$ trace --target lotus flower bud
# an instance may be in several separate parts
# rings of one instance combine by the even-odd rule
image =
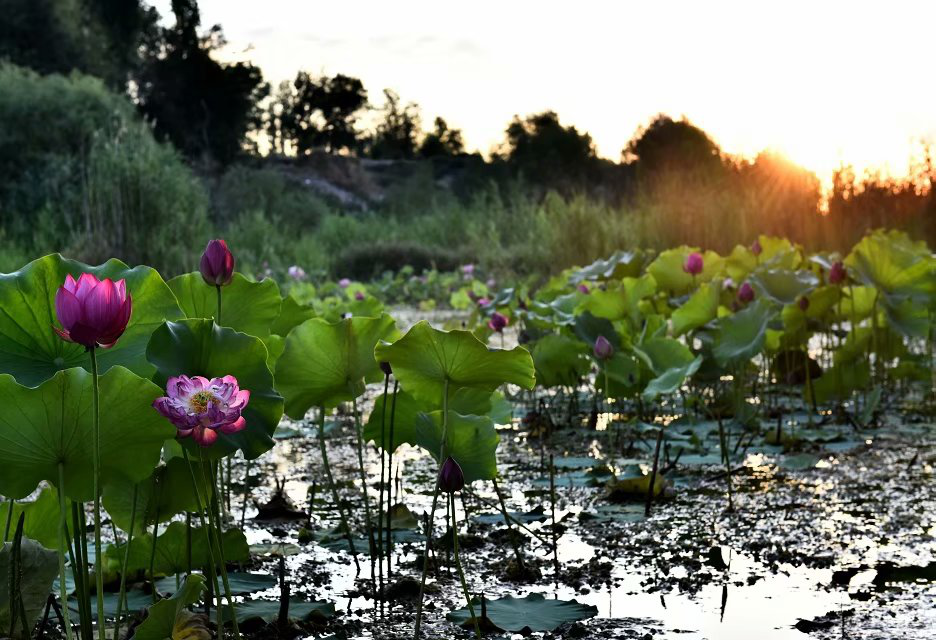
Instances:
[[[492,278],[490,278],[485,282],[486,286],[490,289],[494,289],[496,286],[496,280]]]
[[[614,353],[614,349],[609,340],[602,335],[599,335],[595,342],[593,349],[595,357],[601,360],[606,360],[612,357]]]
[[[486,307],[490,304],[490,300],[486,297],[482,297],[477,300],[478,305],[482,307]]]
[[[798,306],[801,311],[806,312],[810,306],[810,302],[807,296],[802,296],[798,301]]]
[[[682,269],[687,273],[693,276],[700,274],[703,270],[703,255],[697,252],[693,252],[688,255]]]
[[[287,273],[290,277],[297,281],[303,281],[306,277],[306,273],[301,267],[297,265],[293,265],[288,268]]]
[[[364,293],[360,291],[356,291],[354,295],[355,300],[360,301],[364,301],[365,297]]]
[[[475,269],[475,265],[470,263],[461,266],[461,271],[463,275],[469,278],[473,275]]]
[[[501,333],[509,323],[509,319],[498,312],[494,312],[491,317],[488,323],[489,328],[496,332]]]
[[[77,281],[69,274],[64,283],[57,291],[55,300],[56,314],[62,329],[53,326],[53,330],[65,341],[78,343],[90,350],[96,347],[108,348],[114,345],[124,332],[131,316],[132,300],[126,288],[125,279],[114,282],[109,279],[99,280],[93,274],[83,273]]]
[[[828,276],[828,282],[833,285],[841,283],[846,279],[847,275],[843,262],[837,261],[830,268]]]
[[[750,249],[751,253],[757,258],[762,252],[762,247],[759,241],[759,239],[755,239],[753,243],[751,244]]]
[[[465,484],[464,475],[460,466],[452,457],[448,457],[440,470],[438,483],[441,490],[447,493],[451,494],[462,489]]]
[[[338,283],[341,288],[346,288],[351,285],[351,280],[347,278],[341,278]]]
[[[584,293],[582,294],[587,294],[591,293],[589,288],[586,284],[582,283],[583,284],[579,284],[577,288],[579,292]]]
[[[737,295],[737,299],[742,303],[746,304],[754,300],[755,296],[755,292],[753,288],[750,283],[744,282],[738,290]]]
[[[378,364],[381,370],[386,376],[392,375],[392,368],[390,363],[386,361],[382,361]]]
[[[235,260],[233,255],[223,239],[216,239],[209,242],[201,257],[200,266],[200,272],[205,282],[211,286],[225,286],[231,282],[235,267]]]

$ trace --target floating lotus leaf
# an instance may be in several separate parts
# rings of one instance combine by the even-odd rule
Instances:
[[[280,600],[251,600],[236,604],[236,615],[239,625],[254,620],[260,620],[266,623],[271,623],[277,620],[280,610]],[[321,601],[312,602],[295,599],[290,599],[289,603],[288,616],[289,620],[300,621],[314,619],[326,620],[335,616],[335,608],[333,604]],[[226,622],[231,620],[230,607],[225,606],[223,615]]]
[[[543,594],[533,593],[521,599],[511,596],[486,601],[485,606],[488,620],[502,630],[512,632],[523,632],[552,631],[564,624],[594,617],[598,612],[596,607],[582,604],[574,600],[546,599]],[[446,619],[466,628],[472,624],[469,610],[465,608],[450,612]],[[476,615],[481,615],[481,601],[475,597],[471,602]]]
[[[144,266],[132,268],[113,258],[101,266],[91,266],[53,254],[31,262],[18,271],[0,276],[0,372],[14,376],[22,385],[35,386],[52,377],[56,372],[74,367],[90,368],[90,360],[83,346],[64,341],[53,332],[52,326],[59,326],[54,303],[56,293],[68,274],[77,277],[87,271],[100,278],[125,279],[132,299],[132,313],[127,329],[114,347],[98,350],[98,363],[101,374],[118,364],[143,377],[150,377],[155,369],[145,359],[146,346],[153,331],[166,320],[179,319],[182,313],[170,289],[154,269]]]

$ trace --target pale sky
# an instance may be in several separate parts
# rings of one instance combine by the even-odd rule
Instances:
[[[769,147],[825,177],[842,161],[901,174],[922,140],[936,141],[936,84],[931,77],[936,51],[936,2],[728,1],[719,0],[619,2],[596,0],[543,1],[477,0],[470,2],[350,0],[346,1],[266,0],[261,3],[230,0],[200,0],[204,26],[220,22],[230,43],[224,58],[252,60],[273,85],[302,69],[361,77],[373,103],[381,104],[383,87],[394,88],[404,101],[418,102],[427,128],[438,114],[463,132],[469,148],[487,152],[502,139],[510,118],[553,108],[563,121],[591,134],[601,155],[616,160],[636,129],[658,112],[687,117],[712,135],[725,151],[750,155]],[[154,2],[164,15],[168,14],[168,0]]]

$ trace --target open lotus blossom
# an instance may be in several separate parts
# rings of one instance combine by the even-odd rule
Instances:
[[[759,239],[755,239],[751,245],[750,250],[755,257],[759,256],[762,252],[762,247],[759,241]]]
[[[606,360],[612,357],[614,353],[614,349],[609,340],[602,335],[599,335],[595,342],[593,350],[595,357],[601,360]]]
[[[444,463],[440,471],[438,483],[441,490],[450,494],[461,490],[465,484],[464,474],[459,464],[450,455]]]
[[[179,437],[192,437],[200,446],[207,447],[213,444],[218,436],[217,432],[228,434],[236,433],[246,427],[246,422],[241,413],[249,401],[250,392],[239,388],[236,378],[230,375],[218,378],[209,379],[199,376],[183,376],[169,378],[167,385],[167,396],[158,398],[153,403],[154,408],[176,426]]]
[[[509,319],[498,312],[494,312],[491,317],[488,323],[488,327],[494,331],[499,333],[503,331],[505,327],[509,324]]]
[[[703,255],[697,252],[692,252],[687,257],[683,267],[684,272],[694,276],[700,274],[703,270]]]
[[[201,257],[200,266],[200,272],[205,282],[211,286],[224,286],[231,283],[235,267],[235,260],[233,255],[223,239],[216,239],[209,242]]]
[[[754,300],[755,296],[755,292],[753,288],[750,283],[744,282],[738,290],[737,295],[737,299],[742,303],[746,304]]]
[[[837,261],[830,268],[828,276],[828,282],[834,285],[839,284],[845,280],[847,276],[847,273],[843,262]]]
[[[89,349],[97,347],[106,348],[113,346],[125,331],[131,315],[132,301],[124,279],[114,282],[108,278],[101,280],[89,273],[83,273],[77,281],[70,274],[66,276],[65,283],[57,291],[55,300],[56,312],[61,328],[53,327],[54,331],[64,340],[82,345]]]

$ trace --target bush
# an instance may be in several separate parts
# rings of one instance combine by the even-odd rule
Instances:
[[[330,207],[309,188],[288,177],[280,170],[269,168],[255,168],[237,164],[224,173],[214,192],[214,218],[222,227],[236,220],[245,213],[260,210],[270,221],[298,230],[306,230],[318,224],[320,220],[331,212]]]
[[[336,275],[362,281],[369,281],[387,271],[396,272],[408,266],[417,274],[430,270],[452,271],[463,262],[456,254],[441,247],[430,247],[400,242],[398,243],[384,243],[367,246],[357,246],[346,251],[339,257],[333,268]]]

